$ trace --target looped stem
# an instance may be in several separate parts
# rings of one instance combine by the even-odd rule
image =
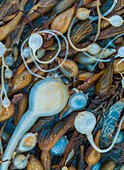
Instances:
[[[119,126],[113,141],[111,145],[109,145],[111,146],[106,149],[102,150],[98,148],[95,144],[93,139],[93,135],[91,133],[87,134],[87,137],[90,143],[95,150],[101,153],[103,153],[107,152],[112,149],[116,141],[118,136],[121,129],[122,122],[124,121],[124,116],[123,116],[119,124]]]

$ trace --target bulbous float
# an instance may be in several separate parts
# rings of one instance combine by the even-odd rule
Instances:
[[[26,113],[22,116],[8,144],[3,156],[3,160],[7,160],[6,159],[10,160],[15,149],[19,141],[25,133],[29,130],[39,117],[51,116],[56,114],[60,112],[66,105],[68,100],[69,95],[68,94],[68,90],[66,86],[61,82],[57,80],[53,79],[45,79],[47,80],[42,80],[36,83],[31,90],[29,98],[29,108]],[[1,170],[7,170],[9,165],[9,160],[8,162],[4,162],[1,166]]]

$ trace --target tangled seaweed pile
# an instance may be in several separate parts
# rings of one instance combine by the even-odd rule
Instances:
[[[0,2],[0,56],[1,74],[0,99],[0,170],[17,169],[47,170],[51,169],[60,170],[103,170],[124,169],[124,94],[123,90],[124,86],[124,10],[124,0],[61,0],[4,0]]]

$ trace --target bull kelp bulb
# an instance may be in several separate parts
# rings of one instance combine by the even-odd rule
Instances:
[[[24,48],[23,53],[24,58],[26,58],[26,59],[30,57],[30,52],[29,47],[25,47],[27,48]]]
[[[61,169],[63,170],[67,170],[69,169],[65,166]]]
[[[112,149],[116,141],[121,128],[122,123],[124,119],[124,115],[122,118],[119,124],[118,129],[115,136],[113,141],[111,145],[106,149],[102,150],[98,148],[94,142],[92,132],[96,124],[96,119],[93,113],[86,111],[82,111],[84,112],[80,112],[76,117],[74,123],[75,127],[77,131],[83,134],[86,134],[89,141],[93,148],[97,151],[101,153],[103,153],[107,152]]]
[[[81,112],[76,116],[74,124],[75,124],[75,129],[76,127],[77,131],[83,134],[87,134],[92,132],[94,128],[96,123],[96,119],[94,115],[90,112],[86,111],[82,112]]]
[[[93,55],[95,55],[99,53],[101,49],[101,47],[96,43],[91,43],[88,47],[87,49],[89,49],[86,51]]]
[[[65,153],[65,149],[66,149],[68,142],[68,140],[66,136],[62,136],[55,145],[51,148],[50,153],[57,156],[61,155]]]
[[[2,102],[3,107],[8,108],[10,105],[10,100],[6,97],[5,97]]]
[[[86,8],[78,8],[76,13],[76,17],[81,20],[86,20],[89,16],[90,10],[89,10]]]
[[[41,35],[37,33],[35,33],[31,35],[29,39],[29,46],[33,51],[37,51],[42,45],[43,43],[43,39]]]
[[[70,108],[74,110],[78,110],[82,109],[86,106],[87,102],[87,98],[85,94],[81,93],[77,93],[75,94],[74,94],[70,97],[69,102],[69,104],[68,104]]]
[[[15,169],[23,169],[27,166],[28,162],[28,161],[25,155],[21,154],[20,154],[16,156],[15,157],[13,161],[13,164]]]
[[[87,104],[87,96],[85,94],[77,92],[77,93],[72,95],[69,100],[68,104],[69,108],[67,112],[65,113],[64,114],[62,117],[63,118],[72,112],[72,111],[77,110],[83,109]]]
[[[123,57],[124,57],[124,46],[123,46],[119,48],[118,51],[118,55],[116,56]]]
[[[113,15],[113,16],[108,19],[109,22],[111,22],[109,23],[115,27],[120,27],[123,23],[124,22],[122,17],[118,15]]]
[[[26,152],[32,150],[35,146],[37,142],[36,134],[30,133],[26,133],[22,138],[18,146],[17,150],[20,152]]]
[[[7,68],[5,71],[5,78],[8,79],[12,78],[13,72],[9,69]]]
[[[5,45],[1,42],[0,43],[0,56],[1,58],[4,54],[6,50],[6,49]]]
[[[5,62],[8,67],[9,65],[9,67],[13,65],[14,61],[14,60],[12,56],[13,55],[9,55],[5,57]]]

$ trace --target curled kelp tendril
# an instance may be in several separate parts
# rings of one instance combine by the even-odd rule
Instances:
[[[94,64],[93,69],[95,68],[98,62],[99,61],[103,62],[107,62],[111,61],[111,58],[104,60],[100,59],[103,54],[109,45],[112,45],[110,44],[118,38],[124,35],[124,33],[123,33],[121,34],[120,34],[110,41],[105,47],[102,51],[99,57],[100,58],[94,58],[96,57],[92,56],[91,55],[84,51],[83,52],[85,55],[91,58],[96,60],[97,62]],[[120,57],[121,57],[118,53],[115,57],[115,58]],[[123,59],[119,61],[121,62],[118,63],[118,66],[122,61],[123,60],[124,61]],[[118,71],[121,75],[122,77],[122,73],[119,72],[119,69]]]
[[[1,42],[0,43],[0,56],[2,59],[1,75],[1,90],[0,101],[1,99],[0,108],[1,111],[2,107],[2,106],[6,107],[6,108],[10,106],[10,100],[8,99],[7,92],[6,93],[4,78],[6,71],[11,71],[7,65],[5,63],[4,55],[7,49],[6,49],[5,45]],[[4,69],[4,68],[6,68],[5,72]]]
[[[113,147],[116,142],[118,136],[121,129],[122,122],[124,121],[124,115],[122,118],[119,124],[118,129],[115,136],[113,141],[111,145],[106,149],[104,149],[102,150],[97,147],[94,142],[92,132],[96,124],[96,118],[93,113],[86,111],[82,112],[81,112],[76,116],[74,124],[77,131],[83,134],[86,134],[89,141],[93,148],[97,151],[101,153],[104,153],[110,151]]]
[[[42,71],[45,72],[49,72],[54,71],[59,68],[60,68],[63,63],[64,63],[67,58],[68,52],[69,47],[68,42],[65,36],[61,33],[55,30],[42,30],[37,33],[34,34],[38,34],[39,32],[39,35],[43,33],[48,33],[53,35],[57,39],[58,45],[58,47],[59,45],[58,50],[56,54],[53,58],[48,61],[40,61],[37,57],[35,53],[37,49],[30,48],[30,51],[31,57],[36,66]],[[38,62],[42,64],[48,64],[57,58],[61,50],[61,45],[59,37],[55,34],[56,33],[62,36],[66,43],[66,52],[65,56],[63,60],[57,67],[47,70],[41,69],[41,68],[38,63]],[[24,55],[23,50],[23,49],[25,45],[28,41],[31,38],[29,37],[22,43],[21,48],[21,53],[23,61],[28,71],[33,75],[39,77],[43,79],[45,79],[45,78],[37,74],[33,73],[29,67],[28,66],[26,62],[23,53]]]
[[[70,37],[71,29],[75,21],[76,17],[77,16],[75,16],[72,21],[68,30],[68,31],[67,35],[69,43],[70,43],[71,47],[77,51],[82,51],[82,52],[86,51],[90,53],[90,54],[94,54],[92,53],[91,53],[90,49],[90,45],[95,45],[96,44],[97,46],[95,46],[97,50],[98,49],[97,45],[98,47],[98,44],[94,43],[92,43],[88,46],[84,48],[80,49],[75,46],[72,42]],[[103,17],[109,14],[114,8],[117,2],[117,0],[114,0],[113,4],[110,9],[103,14],[102,15]],[[97,15],[97,17],[89,16],[87,17],[90,19],[90,23],[91,23],[99,18]],[[99,50],[95,52],[98,52],[96,54],[100,53],[99,52]]]
[[[121,16],[117,15],[113,15],[112,17],[108,18],[104,17],[101,13],[99,5],[100,4],[100,0],[97,0],[97,6],[98,20],[98,24],[97,33],[95,37],[94,42],[96,42],[96,41],[99,36],[100,32],[101,20],[103,19],[107,21],[112,25],[115,27],[120,27],[123,23],[123,18]],[[116,0],[116,4],[117,2],[117,0]]]

